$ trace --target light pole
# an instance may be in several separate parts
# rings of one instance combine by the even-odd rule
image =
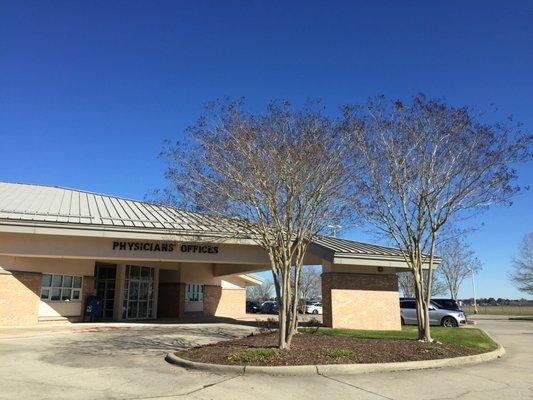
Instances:
[[[332,229],[332,236],[335,237],[336,237],[336,232],[342,228],[342,226],[338,224],[333,224],[335,225],[328,225],[328,227]]]
[[[478,313],[476,297],[476,293],[475,278],[475,273],[474,269],[471,269],[472,281],[473,290],[474,302],[474,314],[476,314]]]

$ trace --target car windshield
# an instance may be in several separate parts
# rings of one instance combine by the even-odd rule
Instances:
[[[430,306],[431,306],[436,309],[440,309],[441,308],[438,304],[433,301],[430,302]]]
[[[456,301],[452,300],[439,300],[439,304],[443,305],[441,306],[448,309],[455,310],[460,309],[459,305]]]

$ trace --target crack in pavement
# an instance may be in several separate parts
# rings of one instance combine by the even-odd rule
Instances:
[[[146,400],[163,398],[180,397],[190,395],[198,392],[203,390],[240,377],[242,377],[242,375],[237,375],[232,377],[231,377],[215,382],[203,385],[201,385],[203,386],[185,393],[178,394],[164,395],[155,396],[147,397],[133,397],[132,399],[142,400]]]
[[[329,379],[342,384],[349,386],[368,393],[386,399],[390,400],[394,400],[394,399],[366,389],[359,387],[355,385],[326,375],[321,374],[317,374],[320,376],[324,378]]]

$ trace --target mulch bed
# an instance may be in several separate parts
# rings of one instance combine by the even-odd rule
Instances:
[[[177,356],[193,361],[205,363],[232,365],[256,365],[265,366],[298,365],[399,362],[448,358],[478,354],[479,352],[464,346],[447,343],[434,343],[426,344],[416,340],[400,339],[368,339],[338,336],[334,336],[306,333],[301,333],[294,336],[290,350],[277,351],[277,333],[251,335],[241,339],[230,340],[177,352]],[[273,349],[251,360],[245,358],[246,353],[259,348]]]

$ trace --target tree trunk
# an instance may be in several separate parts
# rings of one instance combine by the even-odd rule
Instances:
[[[294,285],[292,289],[291,316],[289,324],[289,328],[287,336],[288,347],[290,348],[292,341],[293,335],[297,332],[298,320],[298,316],[299,288],[300,280],[301,266],[295,266],[295,270]]]
[[[426,316],[424,328],[424,335],[423,342],[432,342],[433,340],[431,336],[430,324],[429,307],[431,303],[432,280],[433,274],[434,255],[435,249],[436,238],[436,234],[433,230],[431,237],[431,243],[429,264],[428,271],[428,279],[427,290],[425,294],[425,306],[424,311]]]
[[[427,309],[425,300],[424,295],[424,287],[422,275],[422,268],[417,266],[413,271],[416,304],[418,333],[419,333],[418,340],[423,341],[427,341],[426,321],[428,321],[429,316],[427,313]]]
[[[279,305],[279,309],[278,313],[279,317],[278,328],[279,339],[278,348],[281,349],[286,349],[286,322],[287,324],[286,315],[286,287],[287,286],[283,285],[281,298],[278,299]]]

